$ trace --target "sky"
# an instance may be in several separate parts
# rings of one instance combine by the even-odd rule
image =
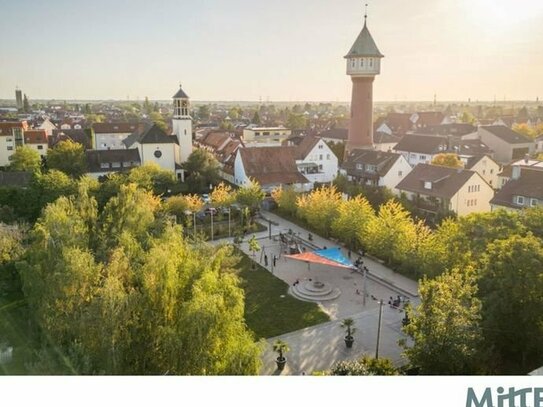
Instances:
[[[13,99],[16,85],[32,99],[78,99],[169,100],[180,84],[193,100],[222,101],[350,101],[351,84],[343,59],[363,26],[364,0],[280,0],[266,1],[244,0],[49,0],[0,0],[0,98]],[[543,0],[368,0],[368,27],[384,57],[380,74],[374,82],[374,101],[432,100],[435,94],[438,100],[535,100],[543,97]]]

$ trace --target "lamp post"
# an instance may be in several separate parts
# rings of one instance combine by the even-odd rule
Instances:
[[[378,359],[379,355],[379,349],[380,337],[381,325],[382,313],[383,301],[382,298],[379,302],[379,307],[380,305],[379,312],[378,326],[377,337],[376,350],[375,355],[375,359]]]
[[[214,239],[214,235],[213,222],[213,208],[210,207],[209,210],[210,208],[211,224],[211,241],[215,240]]]
[[[231,237],[231,208],[229,205],[228,210],[228,236]]]

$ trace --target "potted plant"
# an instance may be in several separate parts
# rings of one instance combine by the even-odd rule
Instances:
[[[287,343],[281,340],[276,340],[273,346],[273,350],[277,352],[278,356],[276,359],[277,368],[280,372],[281,371],[283,370],[286,364],[287,360],[285,356],[283,355],[286,353],[290,350]]]
[[[352,347],[354,340],[353,334],[355,333],[356,329],[355,327],[354,329],[354,320],[351,318],[347,318],[342,321],[341,327],[345,329],[346,329],[346,335],[344,338],[347,348],[352,348]]]

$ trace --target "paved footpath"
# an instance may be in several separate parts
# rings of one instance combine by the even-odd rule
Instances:
[[[254,258],[264,267],[291,286],[297,280],[318,279],[340,289],[341,295],[336,299],[317,303],[330,317],[330,322],[271,338],[266,341],[266,349],[262,356],[263,364],[261,374],[267,375],[280,374],[276,370],[275,359],[276,355],[271,348],[275,339],[281,339],[288,343],[291,350],[286,356],[288,360],[286,368],[281,374],[292,375],[310,374],[316,370],[327,370],[337,361],[360,358],[364,353],[375,357],[379,314],[379,303],[375,299],[382,299],[386,302],[382,308],[382,319],[379,346],[379,356],[390,358],[396,366],[401,366],[405,362],[402,357],[402,350],[398,343],[399,339],[407,339],[401,331],[401,323],[404,313],[388,306],[388,298],[407,294],[414,306],[418,304],[418,283],[392,271],[379,262],[366,257],[362,259],[374,278],[367,280],[368,297],[363,305],[363,275],[349,270],[314,264],[309,268],[305,263],[286,258],[281,252],[279,243],[273,239],[269,240],[269,230],[255,234],[262,249]],[[270,212],[262,211],[263,218],[273,221],[271,235],[276,236],[280,233],[286,233],[291,230],[307,241],[308,231]],[[348,317],[353,318],[357,329],[353,348],[347,349],[343,339],[345,332],[340,326],[341,320]],[[319,247],[340,247],[347,257],[348,251],[338,243],[313,234],[313,239],[311,243]],[[250,254],[247,241],[251,236],[247,236],[240,248]],[[279,259],[274,268],[272,264],[273,255],[278,255]],[[265,265],[264,254],[268,255],[268,265]],[[222,242],[231,240],[224,238]]]

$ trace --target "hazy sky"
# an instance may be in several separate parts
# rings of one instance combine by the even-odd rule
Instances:
[[[194,100],[277,100],[349,101],[351,82],[345,74],[345,56],[363,25],[363,1],[355,0],[197,0],[0,0],[0,98],[14,98],[14,88],[18,84],[30,98],[85,99],[144,99],[168,99],[176,92],[179,82]],[[370,0],[368,26],[381,52],[385,55],[381,73],[374,85],[375,100],[431,100],[436,92],[438,100],[490,100],[543,98],[543,0]]]

